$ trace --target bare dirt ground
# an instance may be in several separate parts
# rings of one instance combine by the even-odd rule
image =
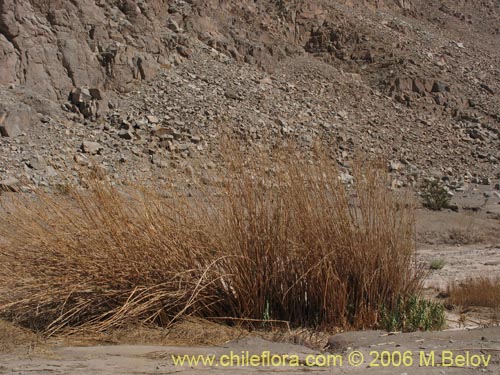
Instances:
[[[272,342],[257,338],[245,338],[217,346],[196,347],[176,346],[135,346],[131,345],[78,347],[74,346],[55,347],[39,353],[9,354],[0,355],[0,373],[31,374],[164,374],[227,373],[231,374],[256,373],[303,373],[318,374],[326,372],[336,374],[471,374],[483,373],[488,374],[498,374],[500,370],[500,328],[485,329],[390,335],[383,332],[357,332],[335,335],[334,339],[339,345],[335,351],[341,356],[336,364],[329,367],[307,366],[307,358],[321,357],[321,352],[302,346]],[[274,355],[293,354],[300,358],[299,366],[222,367],[216,363],[211,366],[175,366],[171,355],[198,355],[215,356],[216,360],[232,352],[236,353],[247,352],[259,355],[267,349]],[[376,355],[384,351],[391,353],[409,353],[410,359],[407,367],[403,365],[383,367]],[[352,351],[365,358],[360,366],[354,366],[349,363],[349,355]],[[460,355],[478,358],[483,358],[486,362],[479,366],[474,363],[460,362]],[[451,359],[452,352],[455,359]]]
[[[479,210],[463,210],[458,213],[450,211],[442,211],[438,212],[423,210],[417,211],[418,253],[418,260],[429,270],[424,285],[424,294],[430,298],[446,297],[448,286],[452,283],[459,283],[467,279],[486,276],[493,277],[500,275],[500,227],[499,212],[500,206],[498,202],[486,201],[479,194],[467,197],[455,197],[455,202],[463,207],[483,207]],[[465,328],[473,328],[497,325],[500,319],[500,311],[476,307],[465,307],[448,306],[447,315],[447,326],[452,329]],[[431,270],[430,266],[433,261],[442,261],[443,265],[441,269]]]

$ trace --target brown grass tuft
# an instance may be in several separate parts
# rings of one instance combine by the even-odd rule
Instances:
[[[377,323],[379,306],[393,304],[398,296],[413,292],[418,288],[419,276],[414,271],[412,262],[414,253],[414,222],[411,205],[407,196],[398,196],[387,189],[387,177],[380,164],[368,163],[362,166],[360,161],[354,168],[355,186],[351,191],[339,180],[339,172],[329,160],[321,158],[312,163],[301,162],[302,156],[289,151],[272,159],[243,162],[237,159],[232,166],[232,176],[239,176],[226,181],[224,198],[217,206],[218,212],[211,221],[212,230],[222,254],[236,255],[224,260],[224,268],[232,275],[227,281],[224,310],[216,312],[221,316],[240,316],[264,319],[284,319],[298,325],[338,326],[359,328],[372,327]]]
[[[182,204],[161,198],[154,192],[118,189],[105,182],[92,180],[87,190],[72,190],[69,195],[50,195],[39,192],[36,197],[16,197],[9,201],[2,216],[0,233],[8,242],[1,247],[0,280],[0,310],[13,320],[37,330],[42,329],[52,334],[67,326],[90,326],[96,330],[105,330],[130,321],[154,322],[165,326],[179,314],[194,311],[193,304],[208,306],[215,300],[205,288],[216,279],[210,272],[217,261],[217,257],[206,257],[209,250],[205,234],[196,228],[201,226],[189,221],[189,216],[182,213]]]
[[[489,277],[479,277],[475,278],[472,278],[459,282],[452,283],[448,289],[448,293],[450,296],[450,302],[457,305],[464,306],[471,306],[496,308],[500,308],[500,277],[491,278]]]
[[[377,327],[381,307],[394,306],[400,296],[411,295],[419,291],[422,275],[415,265],[415,227],[411,199],[387,189],[387,176],[379,163],[358,161],[354,167],[355,187],[349,188],[341,182],[334,162],[321,155],[312,161],[294,150],[285,150],[269,158],[262,153],[245,158],[242,152],[227,165],[227,171],[216,178],[218,183],[209,188],[199,188],[192,198],[183,198],[170,191],[165,195],[151,189],[116,188],[98,178],[90,179],[87,189],[71,189],[65,195],[37,194],[31,197],[20,195],[4,202],[4,211],[0,218],[0,235],[6,241],[0,244],[0,314],[13,321],[50,334],[89,328],[95,331],[104,331],[137,322],[168,326],[181,317],[191,315],[233,323],[237,321],[265,327],[284,321],[292,326],[362,328]]]

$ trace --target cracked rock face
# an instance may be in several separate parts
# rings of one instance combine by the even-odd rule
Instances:
[[[500,9],[497,1],[479,0],[475,3],[446,0],[256,0],[98,0],[78,1],[56,0],[0,0],[0,179],[17,178],[24,191],[57,183],[56,171],[77,177],[80,170],[98,164],[116,181],[168,180],[186,171],[189,178],[220,166],[215,150],[224,130],[231,130],[252,147],[263,148],[294,141],[306,150],[320,140],[340,165],[346,183],[351,179],[350,167],[354,150],[388,156],[393,188],[417,186],[421,177],[432,176],[443,180],[453,192],[474,189],[475,181],[487,181],[493,186],[498,182],[500,157],[499,137],[500,105],[498,29]]]
[[[161,19],[161,12],[167,13],[162,1],[143,2],[142,8],[131,1],[118,2],[120,6],[114,5],[114,1],[84,1],[80,2],[33,0],[1,0],[0,8],[0,83],[7,85],[22,85],[31,89],[44,97],[54,100],[65,98],[73,87],[87,86],[100,88],[107,84],[124,87],[137,77],[137,70],[141,71],[140,78],[145,79],[158,63],[158,57],[166,52],[157,29]]]
[[[147,1],[119,0],[97,0],[72,2],[64,0],[0,0],[0,85],[22,85],[42,96],[54,100],[63,100],[72,88],[86,86],[126,89],[133,81],[153,78],[163,65],[169,63],[169,51],[175,51],[185,58],[189,58],[191,53],[184,31],[190,32],[208,44],[238,60],[255,64],[266,70],[272,70],[277,61],[301,50],[305,41],[309,39],[312,29],[321,25],[326,16],[325,6],[322,1],[314,2],[299,0],[256,3],[248,0],[223,2],[212,0],[182,1],[151,0]],[[362,1],[361,3],[381,5],[379,1]],[[281,24],[276,22],[276,15],[282,18]]]

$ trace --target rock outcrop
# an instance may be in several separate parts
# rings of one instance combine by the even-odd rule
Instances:
[[[478,181],[498,182],[500,103],[498,30],[500,8],[494,1],[460,2],[449,0],[136,0],[0,0],[0,180],[16,178],[23,191],[62,183],[58,172],[78,180],[81,169],[99,166],[115,181],[174,180],[179,173],[192,178],[218,166],[217,151],[222,133],[231,132],[251,147],[265,148],[291,141],[308,150],[319,140],[338,162],[344,182],[352,181],[350,170],[353,152],[388,155],[393,188],[415,186],[426,174],[443,179],[450,190],[457,192]]]
[[[125,89],[134,80],[152,78],[167,54],[167,48],[162,40],[165,33],[161,24],[168,12],[164,1],[158,0],[137,2],[133,1],[89,1],[73,2],[62,0],[0,0],[0,84],[9,85],[22,85],[51,100],[61,100],[67,97],[72,88],[84,86],[101,88],[105,87]]]

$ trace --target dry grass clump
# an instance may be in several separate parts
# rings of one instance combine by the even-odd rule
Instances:
[[[500,308],[500,277],[484,277],[470,278],[461,282],[456,282],[451,284],[448,289],[448,293],[450,296],[450,302],[453,304],[463,306],[471,306],[496,308]]]
[[[329,160],[319,159],[314,163],[300,162],[302,155],[286,154],[276,156],[274,160],[262,160],[241,164],[239,160],[233,166],[236,179],[227,181],[224,198],[217,207],[218,214],[212,219],[213,233],[222,253],[237,255],[223,261],[224,267],[232,275],[225,280],[231,293],[224,292],[224,298],[229,300],[218,313],[222,316],[240,316],[265,319],[283,319],[299,325],[339,326],[361,328],[377,325],[380,305],[394,305],[397,296],[414,292],[418,287],[420,275],[415,273],[412,262],[414,254],[414,221],[411,204],[406,196],[398,196],[387,189],[387,177],[380,165],[373,163],[354,166],[355,187],[350,191],[340,180],[338,171]]]
[[[3,205],[5,210],[0,220],[1,224],[0,235],[8,241],[0,247],[0,311],[10,319],[37,330],[42,329],[52,334],[66,327],[88,326],[95,330],[105,330],[136,320],[166,325],[175,317],[187,311],[194,312],[196,307],[209,306],[218,297],[204,289],[218,278],[211,273],[217,258],[207,256],[209,249],[206,235],[181,211],[185,208],[180,203],[162,199],[155,193],[136,190],[120,190],[95,178],[86,190],[73,190],[65,196],[40,193],[34,197],[17,197]]]
[[[469,225],[464,228],[453,228],[448,231],[448,237],[445,242],[450,244],[469,245],[473,244],[477,244],[485,242],[486,237],[484,233],[479,228]]]
[[[191,315],[229,322],[253,322],[254,326],[285,321],[292,326],[365,328],[378,326],[382,305],[386,309],[396,305],[399,297],[413,295],[419,291],[422,274],[415,266],[415,229],[412,204],[406,195],[398,195],[387,188],[387,176],[376,162],[358,162],[354,169],[355,184],[351,190],[341,182],[334,162],[324,157],[317,157],[314,162],[302,161],[303,156],[288,150],[269,158],[262,154],[245,157],[241,153],[228,164],[226,171],[210,189],[201,189],[191,198],[177,197],[172,190],[167,198],[153,190],[117,188],[95,177],[86,189],[73,189],[66,195],[37,194],[33,197],[19,196],[4,203],[4,211],[0,216],[0,235],[6,241],[0,244],[0,314],[8,319],[50,334],[71,330],[90,328],[95,331],[103,331],[136,322],[168,326],[181,317]]]

